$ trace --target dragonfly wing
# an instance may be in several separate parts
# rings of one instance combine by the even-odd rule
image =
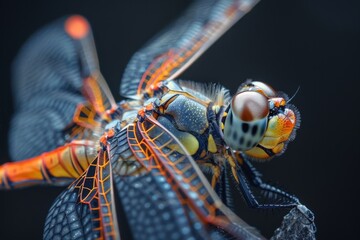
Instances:
[[[197,165],[179,141],[152,116],[146,116],[144,120],[133,125],[129,125],[126,131],[126,137],[119,137],[117,146],[127,146],[122,142],[128,142],[128,146],[146,171],[136,176],[122,177],[116,175],[115,179],[120,197],[135,238],[144,239],[151,237],[155,239],[162,239],[162,233],[175,239],[183,239],[191,237],[207,238],[219,236],[219,230],[226,235],[241,239],[261,239],[262,237],[252,228],[234,214],[222,203],[213,190]],[[127,155],[128,150],[123,149],[124,153],[117,154]]]
[[[176,21],[151,41],[143,48],[132,57],[126,69],[122,79],[120,93],[124,96],[132,98],[138,98],[143,91],[148,89],[153,85],[167,79],[174,79],[194,61],[209,47],[227,30],[238,20],[248,12],[259,0],[230,0],[226,1],[206,0],[200,0],[192,4],[186,12],[183,17]]]
[[[112,172],[110,163],[107,152],[100,151],[98,157],[91,163],[89,167],[80,178],[76,180],[73,184],[56,199],[48,214],[45,225],[44,235],[44,239],[55,239],[53,238],[63,239],[119,239],[120,237],[118,230],[112,184]]]
[[[72,16],[58,20],[38,32],[23,46],[14,63],[13,70],[13,83],[15,106],[15,113],[11,123],[10,136],[10,153],[14,161],[32,157],[53,149],[64,144],[64,130],[72,121],[76,107],[79,103],[88,100],[97,112],[101,108],[100,104],[107,106],[114,101],[102,79],[94,83],[94,79],[101,78],[91,30],[87,21],[80,16]]]
[[[194,213],[185,211],[183,206],[172,187],[167,181],[166,177],[154,169],[150,171],[143,171],[142,160],[135,160],[140,157],[142,151],[136,142],[133,146],[128,141],[129,136],[133,141],[137,141],[134,136],[135,126],[131,125],[121,131],[115,137],[111,139],[111,156],[115,182],[124,214],[119,216],[119,221],[128,224],[133,239],[152,239],[156,240],[165,239],[190,239],[189,236],[193,236],[196,239],[208,239],[208,235],[205,230],[202,224]],[[140,151],[133,154],[132,149],[137,149]],[[123,216],[127,217],[124,219],[120,218]]]

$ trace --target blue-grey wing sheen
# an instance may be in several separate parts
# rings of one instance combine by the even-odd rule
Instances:
[[[63,131],[66,126],[71,123],[77,104],[85,101],[81,92],[84,78],[99,70],[96,54],[93,45],[93,40],[90,28],[87,35],[81,40],[70,37],[65,30],[66,17],[50,24],[32,36],[21,49],[13,65],[13,81],[15,112],[11,123],[10,136],[10,151],[11,157],[15,160],[19,160],[32,157],[53,149],[65,143]]]
[[[205,51],[211,45],[229,28],[238,20],[248,12],[259,0],[227,0],[223,1],[211,0],[199,0],[190,6],[184,15],[153,39],[132,57],[126,69],[122,79],[120,91],[121,95],[132,98],[138,98],[143,91],[150,89],[152,85],[167,79],[174,79]]]
[[[187,154],[185,149],[171,133],[162,126],[151,116],[146,116],[143,122],[137,122],[128,126],[116,134],[110,141],[110,156],[113,169],[113,175],[119,198],[134,239],[229,239],[260,239],[264,239],[257,232],[227,209],[216,195],[192,158]]]
[[[98,157],[93,161],[85,172],[57,198],[49,211],[45,224],[44,235],[44,239],[120,239],[119,227],[117,223],[112,180],[112,170],[107,152],[100,151]]]

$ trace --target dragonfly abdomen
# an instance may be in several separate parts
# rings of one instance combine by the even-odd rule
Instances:
[[[19,188],[32,185],[43,184],[51,184],[55,183],[58,185],[65,185],[69,183],[80,176],[87,168],[96,155],[96,150],[92,141],[80,140],[78,141],[74,141],[56,149],[33,158],[27,159],[20,162],[11,162],[0,166],[0,188],[7,189]]]

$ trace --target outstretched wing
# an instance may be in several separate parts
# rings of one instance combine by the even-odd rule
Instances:
[[[132,98],[138,98],[141,93],[160,81],[168,79],[174,79],[194,61],[209,47],[229,28],[238,20],[248,12],[259,0],[229,0],[225,1],[211,0],[199,0],[190,6],[184,15],[151,41],[133,56],[126,69],[122,79],[120,93],[124,96]]]
[[[238,239],[261,239],[261,236],[243,221],[232,213],[221,201],[213,190],[193,159],[179,141],[151,115],[145,115],[144,119],[133,124],[124,129],[117,138],[116,147],[112,148],[112,158],[116,159],[120,156],[130,156],[129,152],[135,155],[136,159],[145,170],[129,176],[120,176],[113,174],[122,203],[135,239],[186,239],[192,237],[204,239],[213,238],[225,235]]]
[[[100,151],[99,155],[91,164],[81,177],[77,180],[57,198],[49,212],[46,220],[44,234],[44,239],[119,239],[120,237],[118,230],[112,184],[112,172],[110,163],[107,152]]]
[[[64,129],[72,123],[75,111],[79,103],[86,102],[88,117],[82,119],[83,122],[92,121],[88,116],[102,115],[104,111],[115,106],[115,102],[106,84],[102,79],[100,72],[92,35],[88,22],[82,16],[71,16],[54,22],[38,32],[24,45],[16,59],[13,70],[13,84],[15,99],[15,113],[11,123],[10,136],[10,153],[14,161],[32,157],[65,144],[65,134]],[[85,115],[79,108],[78,114]]]

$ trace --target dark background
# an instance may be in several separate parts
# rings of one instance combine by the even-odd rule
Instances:
[[[357,235],[360,225],[357,193],[359,189],[359,134],[358,105],[360,69],[359,60],[360,27],[359,4],[354,1],[305,0],[301,1],[269,0],[260,3],[217,42],[180,77],[205,82],[221,82],[234,93],[240,83],[249,78],[267,82],[277,89],[292,95],[300,85],[300,90],[293,102],[300,110],[302,119],[296,140],[289,146],[286,153],[279,158],[264,164],[256,164],[266,178],[296,194],[315,213],[318,230],[317,239],[348,239]],[[7,149],[7,132],[12,111],[11,84],[11,64],[19,48],[33,32],[49,22],[67,14],[78,13],[87,17],[92,26],[102,71],[116,99],[120,100],[118,92],[120,80],[125,67],[130,58],[144,43],[176,17],[187,7],[190,1],[88,1],[1,1],[0,13],[1,19],[1,61],[0,68],[1,94],[0,143],[1,163],[9,160]],[[0,192],[0,239],[41,239],[44,221],[48,210],[62,188],[37,187],[29,189],[5,192]],[[270,236],[279,223],[283,212],[277,211],[245,211],[238,214],[251,224],[257,226],[266,236]],[[239,198],[238,205],[244,205],[243,199]]]

